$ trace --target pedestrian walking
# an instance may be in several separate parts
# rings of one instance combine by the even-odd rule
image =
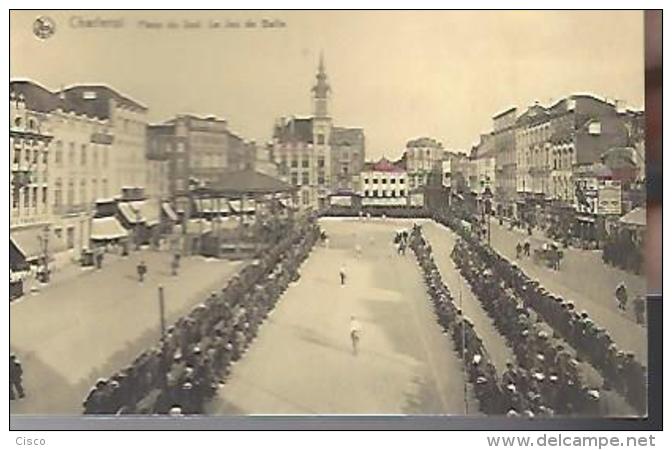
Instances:
[[[361,331],[361,326],[354,315],[352,315],[350,321],[350,336],[352,345],[353,353],[356,356],[358,353],[358,348],[360,339]]]
[[[527,240],[526,239],[523,246],[524,254],[525,256],[529,257],[530,255],[531,245],[529,241]]]
[[[516,246],[516,257],[517,259],[520,258],[521,254],[523,249],[521,244],[519,241]]]
[[[100,270],[102,267],[103,257],[103,251],[102,249],[98,249],[95,258],[96,269]]]
[[[355,250],[357,258],[359,258],[361,257],[362,251],[361,247],[358,243],[355,247]]]
[[[17,394],[19,398],[25,398],[25,393],[22,384],[22,380],[23,370],[21,364],[16,355],[12,353],[10,356],[10,400],[15,400]]]
[[[171,262],[171,272],[173,276],[177,276],[178,274],[180,262],[180,257],[179,253],[176,253],[173,258]]]
[[[139,282],[141,282],[142,283],[147,272],[147,267],[143,259],[137,266],[137,271]]]
[[[615,296],[617,303],[618,308],[622,311],[627,311],[627,300],[628,302],[627,294],[627,290],[624,282],[620,282],[615,292]]]
[[[339,271],[340,279],[341,286],[344,286],[346,281],[346,275],[345,266],[342,265]]]

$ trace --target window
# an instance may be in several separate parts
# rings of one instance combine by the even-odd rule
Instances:
[[[71,165],[74,165],[76,156],[75,155],[75,144],[71,142],[69,145],[68,163]]]
[[[17,192],[12,196],[12,207],[14,208],[18,208],[19,206],[20,194],[21,193]]]
[[[71,207],[74,203],[74,182],[73,180],[69,180],[68,184],[67,197],[67,204]]]
[[[62,203],[62,182],[60,178],[57,178],[54,184],[54,206],[56,207],[60,207]]]
[[[66,237],[66,244],[68,249],[70,249],[74,248],[74,227],[68,227]]]
[[[308,185],[310,184],[310,180],[309,173],[307,172],[303,172],[302,175],[302,185]]]
[[[99,157],[98,153],[98,148],[94,147],[93,149],[92,147],[92,164],[94,167],[98,167]]]
[[[21,159],[21,148],[17,148],[15,145],[14,152],[14,164],[19,164]]]
[[[33,187],[32,190],[32,200],[31,204],[33,207],[37,207],[38,199],[37,200],[38,194],[38,189],[37,187]]]
[[[24,195],[23,204],[24,208],[25,208],[29,207],[30,193],[30,189],[31,188],[27,187],[23,189]]]
[[[404,190],[400,190],[399,192],[399,196],[402,197],[406,196],[405,195],[405,191]]]
[[[85,144],[82,144],[80,154],[81,152],[81,155],[80,162],[83,166],[87,164],[87,155],[86,151],[87,149]]]
[[[600,135],[601,133],[601,123],[598,121],[594,121],[589,124],[588,131],[590,135]]]
[[[43,151],[43,164],[46,166],[48,163],[48,153],[46,149],[44,150]]]
[[[303,191],[302,192],[302,201],[304,205],[308,205],[310,202],[310,192],[305,190]]]
[[[322,156],[318,157],[318,161],[317,162],[318,168],[323,168],[325,166],[325,162],[324,157],[320,157]]]
[[[369,197],[369,191],[367,190],[364,191],[364,196],[367,197]]]
[[[390,181],[391,184],[396,184],[396,178],[391,178]]]
[[[382,184],[387,184],[387,178],[383,178],[381,181]]]
[[[21,127],[22,125],[22,121],[21,117],[16,117],[14,121],[15,126],[17,127]]]
[[[295,186],[298,185],[298,175],[296,173],[292,173],[291,176],[291,184]]]
[[[80,196],[79,200],[81,204],[87,202],[87,185],[86,180],[81,180],[80,183]]]
[[[42,187],[42,204],[46,206],[47,204],[47,187],[45,186],[46,187]]]
[[[91,195],[94,202],[98,197],[98,183],[97,179],[92,179],[92,191]]]
[[[396,193],[395,191],[391,191],[391,196],[392,198],[396,198]]]
[[[324,145],[325,143],[325,138],[324,134],[320,134],[322,133],[318,134],[317,135],[317,144],[320,145]]]
[[[399,184],[404,184],[405,182],[406,181],[402,178],[399,179]]]
[[[55,146],[54,157],[54,163],[59,166],[63,165],[62,164],[62,142],[58,141]]]
[[[365,178],[364,181],[365,184],[369,184],[369,178]]]
[[[293,168],[297,168],[298,166],[298,160],[296,158],[292,158],[291,163],[291,167]]]
[[[378,184],[378,181],[380,181],[376,178],[373,179],[373,184]]]
[[[25,149],[25,159],[26,163],[30,164],[31,160],[31,151],[30,147],[29,147]]]
[[[325,183],[325,177],[323,173],[319,173],[321,174],[318,174],[318,184],[320,185],[324,185]]]

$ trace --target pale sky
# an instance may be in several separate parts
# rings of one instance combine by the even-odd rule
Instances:
[[[105,83],[149,107],[150,122],[162,121],[180,113],[213,114],[228,119],[231,129],[247,139],[270,140],[274,120],[281,116],[312,114],[311,92],[320,51],[324,52],[328,79],[333,89],[330,111],[336,125],[361,127],[365,130],[367,159],[400,156],[406,141],[423,135],[440,139],[448,149],[468,149],[481,133],[491,130],[491,116],[512,106],[524,108],[539,100],[543,105],[572,93],[585,92],[623,100],[631,107],[644,107],[643,14],[639,12],[475,12],[436,11],[428,12],[272,12],[125,12],[113,11],[77,12],[51,11],[43,14],[55,19],[56,33],[44,41],[33,36],[32,23],[40,13],[33,11],[11,12],[11,77],[31,79],[51,89],[83,82]],[[211,20],[260,21],[265,18],[282,20],[287,27],[272,29],[140,29],[138,21],[201,21],[203,27]],[[89,19],[125,19],[122,29],[76,29],[70,25],[73,15]]]

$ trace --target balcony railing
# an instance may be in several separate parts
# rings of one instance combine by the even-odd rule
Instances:
[[[91,205],[87,204],[65,205],[57,205],[53,206],[53,213],[57,215],[62,215],[75,214],[89,211],[91,209]]]

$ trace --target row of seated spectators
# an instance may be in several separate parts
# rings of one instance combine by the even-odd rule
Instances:
[[[128,367],[120,371],[107,380],[99,380],[84,402],[84,414],[198,414],[203,412],[205,403],[213,396],[219,384],[225,381],[233,363],[241,357],[257,334],[258,329],[290,283],[299,279],[299,267],[309,254],[320,234],[316,215],[297,219],[288,233],[257,260],[243,268],[220,292],[216,292],[169,328],[158,346],[144,352]]]
[[[580,360],[585,360],[598,370],[606,382],[602,389],[614,389],[625,397],[629,404],[642,414],[646,409],[646,369],[635,357],[634,353],[620,350],[614,342],[606,329],[597,325],[586,312],[577,311],[573,302],[552,294],[544,289],[539,282],[528,277],[521,269],[480,241],[448,216],[434,218],[462,236],[462,242],[455,248],[455,258],[466,276],[471,276],[478,285],[475,289],[481,292],[480,299],[487,305],[491,305],[493,318],[502,317],[503,327],[511,327],[510,320],[514,321],[526,310],[532,310],[550,326],[554,332],[575,349]],[[515,308],[525,308],[519,311]],[[514,331],[507,331],[507,335]]]

